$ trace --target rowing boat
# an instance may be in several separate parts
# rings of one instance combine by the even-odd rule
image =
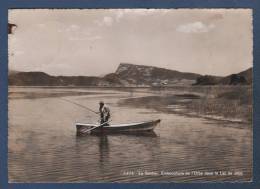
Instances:
[[[76,123],[77,135],[84,135],[89,133],[88,131],[91,130],[90,133],[90,134],[97,134],[102,133],[106,134],[113,133],[136,133],[151,132],[161,120],[160,119],[156,120],[141,122],[125,124],[121,124],[98,127],[101,125],[96,124],[82,123]],[[96,127],[97,127],[96,129],[92,129]]]
[[[105,126],[100,127],[96,124],[80,123],[76,123],[77,133],[77,135],[82,135],[87,134],[90,129],[92,131],[90,133],[94,134],[103,133],[107,134],[112,133],[136,133],[153,131],[153,130],[157,124],[162,120],[159,119],[157,120],[149,121],[133,123],[125,124],[121,124]],[[91,129],[94,128],[97,127],[99,128],[97,128],[92,130]]]

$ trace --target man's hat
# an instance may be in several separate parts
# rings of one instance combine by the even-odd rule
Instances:
[[[100,101],[99,104],[104,104],[104,101]]]

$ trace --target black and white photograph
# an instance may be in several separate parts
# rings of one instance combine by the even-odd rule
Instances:
[[[8,14],[8,179],[10,183],[138,183],[251,182],[253,175],[253,81],[253,26],[252,9],[239,8],[235,9],[214,8],[194,9],[140,9],[9,9]]]

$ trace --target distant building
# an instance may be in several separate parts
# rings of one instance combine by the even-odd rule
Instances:
[[[161,80],[161,85],[168,85],[168,80],[163,80],[162,82]]]

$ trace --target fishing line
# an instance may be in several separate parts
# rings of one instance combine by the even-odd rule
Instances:
[[[98,114],[100,114],[95,111],[87,107],[82,105],[70,100],[63,98],[58,98],[61,100],[69,102],[80,107],[88,110],[93,113]]]

